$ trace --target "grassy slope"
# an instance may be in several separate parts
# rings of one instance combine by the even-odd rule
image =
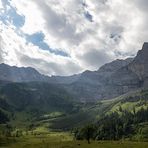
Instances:
[[[148,90],[142,90],[138,91],[131,93],[128,95],[126,95],[118,99],[116,99],[115,103],[109,112],[111,113],[112,112],[120,112],[119,109],[120,108],[122,108],[122,110],[126,110],[132,112],[133,112],[133,110],[134,108],[136,112],[142,108],[146,109],[148,106]]]
[[[100,101],[97,103],[92,104],[78,103],[72,101],[71,99],[72,97],[63,90],[56,86],[54,86],[44,83],[33,83],[25,84],[16,83],[12,84],[8,84],[0,90],[0,102],[2,99],[4,105],[0,104],[0,109],[7,114],[8,114],[11,119],[10,123],[14,126],[24,127],[27,126],[33,122],[38,126],[45,126],[55,130],[64,129],[64,130],[71,129],[75,127],[83,125],[93,121],[93,122],[97,122],[100,116],[116,111],[120,113],[119,108],[122,108],[122,110],[127,110],[132,112],[135,107],[136,112],[137,111],[142,108],[148,107],[148,91],[141,91],[141,90],[123,95],[111,100]],[[22,106],[20,107],[17,106]]]
[[[138,91],[129,93],[121,96],[114,99],[110,100],[101,101],[97,103],[90,106],[87,106],[83,105],[83,106],[79,112],[74,114],[69,115],[58,118],[54,118],[53,120],[46,120],[45,123],[49,123],[51,129],[70,129],[74,127],[82,126],[90,122],[96,122],[98,121],[100,116],[107,114],[109,114],[112,112],[118,112],[120,115],[120,111],[119,108],[122,108],[122,110],[126,110],[131,112],[135,109],[136,112],[142,108],[144,108],[144,109],[148,107],[148,91],[146,90],[140,90]],[[44,123],[44,120],[43,121]]]
[[[56,118],[49,119],[43,120],[39,123],[41,123],[49,125],[49,128],[56,130],[61,130],[59,129],[66,130],[70,130],[75,127],[83,126],[85,124],[89,123],[93,121],[97,121],[99,117],[99,115],[104,109],[104,111],[107,110],[107,109],[110,105],[111,104],[107,102],[102,104],[102,103],[99,102],[99,103],[92,105],[81,104],[81,110],[78,111],[80,112],[70,114]]]

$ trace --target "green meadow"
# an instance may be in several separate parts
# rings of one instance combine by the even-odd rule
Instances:
[[[72,135],[70,133],[58,132],[52,132],[48,134],[34,135],[26,135],[18,138],[14,137],[16,138],[11,137],[11,138],[6,137],[8,138],[1,137],[0,142],[0,147],[3,148],[147,148],[148,146],[148,142],[138,142],[120,141],[91,141],[90,145],[89,143],[88,145],[87,141],[78,141],[74,140]]]

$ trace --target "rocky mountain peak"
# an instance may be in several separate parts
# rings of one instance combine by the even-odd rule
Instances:
[[[145,42],[143,45],[142,49],[138,51],[137,56],[136,56],[131,64],[128,65],[129,69],[137,75],[141,81],[143,81],[147,79],[148,77],[148,42]]]
[[[110,63],[108,63],[104,65],[101,67],[100,68],[98,71],[99,72],[112,72],[116,71],[122,67],[126,66],[127,65],[132,62],[133,58],[128,58],[124,60],[123,59],[119,59],[115,60]]]
[[[147,49],[148,51],[148,42],[145,42],[143,45],[142,49],[145,50],[143,49]]]
[[[0,63],[0,80],[8,81],[17,82],[21,82],[36,81],[42,81],[46,78],[42,75],[36,70],[30,67],[22,67],[10,66],[6,64],[2,63],[1,65]]]
[[[142,50],[139,50],[136,57],[135,56],[134,62],[139,63],[143,64],[141,63],[145,64],[148,63],[148,42],[145,42],[143,45]]]

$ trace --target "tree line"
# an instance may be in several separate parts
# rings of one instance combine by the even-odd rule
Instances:
[[[102,117],[100,119],[97,123],[91,124],[89,124],[81,128],[76,128],[74,131],[74,135],[77,140],[82,140],[86,139],[90,144],[90,139],[97,140],[118,140],[124,138],[128,138],[137,133],[136,132],[136,131],[139,124],[144,122],[148,122],[148,108],[145,109],[143,108],[136,112],[134,107],[132,112],[126,110],[122,110],[122,109],[123,108],[119,107],[120,112],[115,112],[105,115]],[[148,137],[148,132],[147,134],[147,139]]]

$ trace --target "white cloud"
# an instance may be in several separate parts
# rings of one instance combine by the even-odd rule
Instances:
[[[1,25],[2,30],[0,32],[0,37],[1,41],[0,52],[2,55],[0,54],[0,57],[2,57],[3,61],[0,62],[4,62],[10,65],[25,66],[30,66],[35,68],[41,72],[41,73],[45,73],[49,75],[54,75],[59,74],[63,75],[75,73],[81,70],[81,69],[78,64],[77,66],[69,57],[64,57],[56,55],[53,54],[47,51],[42,50],[38,48],[38,47],[31,44],[26,43],[26,40],[20,36],[18,36],[14,30],[14,28],[10,26],[8,28],[6,25],[2,24]],[[65,71],[65,67],[67,70],[69,71]],[[70,68],[74,67],[73,68],[73,69]]]
[[[2,3],[2,1],[0,1],[0,9],[2,9],[3,8]]]
[[[23,27],[22,26],[22,31],[23,31],[28,34],[32,34],[39,31],[40,29],[41,31],[44,26],[45,21],[42,17],[42,14],[40,10],[38,10],[38,8],[36,4],[31,0],[27,1],[21,0],[12,0],[11,2],[12,6],[16,8],[17,9],[17,13],[18,13],[25,16],[25,23]]]
[[[33,34],[37,32],[42,32],[45,36],[44,40],[52,49],[59,49],[69,54],[71,57],[64,57],[50,53],[50,51],[44,51],[31,44],[26,44],[26,40],[22,35],[22,37],[17,34],[14,26],[6,26],[1,24],[1,26],[5,26],[1,34],[3,50],[0,55],[6,61],[11,64],[15,64],[25,66],[32,66],[44,73],[52,74],[67,75],[85,70],[86,69],[94,70],[99,68],[103,64],[117,58],[125,58],[136,53],[141,47],[144,41],[146,41],[148,37],[147,24],[148,20],[147,9],[147,0],[135,0],[131,1],[127,0],[55,0],[32,0],[28,1],[20,0],[11,0],[11,5],[15,7],[18,14],[25,16],[25,24],[19,31],[25,34]],[[85,15],[86,11],[91,14],[93,22],[88,20]],[[1,2],[0,7],[1,9]]]

